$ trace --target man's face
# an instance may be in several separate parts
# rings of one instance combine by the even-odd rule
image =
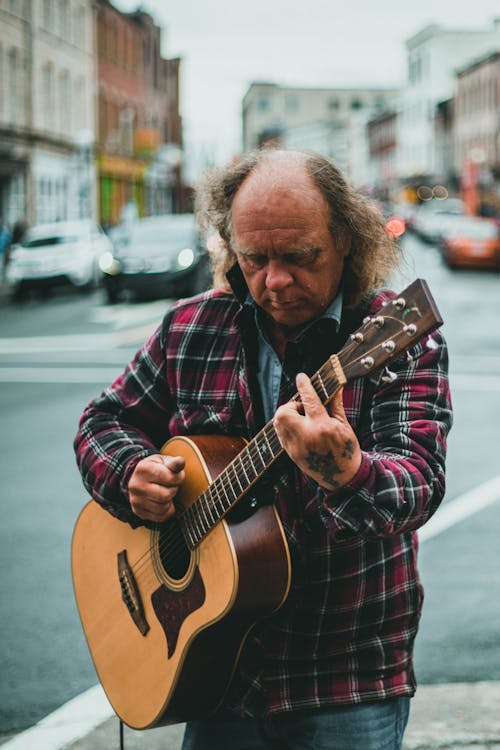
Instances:
[[[233,245],[241,268],[252,296],[278,326],[291,331],[321,314],[328,306],[337,293],[343,269],[345,253],[338,250],[328,228],[328,207],[326,201],[301,162],[270,164],[266,162],[249,175],[237,192],[232,205]]]

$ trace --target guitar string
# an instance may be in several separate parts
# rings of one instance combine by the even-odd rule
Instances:
[[[242,461],[240,453],[224,471],[194,503],[183,511],[181,515],[177,520],[177,524],[172,523],[170,528],[163,530],[163,536],[160,540],[159,547],[160,556],[170,546],[169,554],[175,561],[178,560],[180,555],[186,555],[186,546],[189,551],[189,545],[187,545],[180,527],[186,516],[192,516],[198,507],[198,502],[203,500],[207,495],[213,499],[213,492],[210,488],[214,488],[217,493],[220,503],[220,495],[218,487],[222,475],[222,488],[226,502],[226,507],[223,503],[221,510],[217,506],[217,497],[210,507],[218,512],[221,517],[244,493],[235,496],[233,501],[228,501],[227,494],[227,489],[233,486],[230,480],[224,480],[231,470],[233,475],[237,477],[234,466],[236,461]],[[312,379],[313,385],[320,378],[329,385],[333,384],[338,385],[336,377],[332,378],[329,374],[322,377],[316,373]],[[342,354],[347,358],[351,350],[355,349],[359,345],[355,342],[349,341],[343,349]],[[141,557],[132,567],[138,577],[140,576],[141,564]],[[199,533],[195,533],[195,546],[211,528],[204,530],[204,534],[198,539]],[[257,451],[256,444],[252,441],[247,448],[251,457],[251,450]],[[143,556],[144,561],[149,563],[149,553],[145,553]],[[264,434],[273,423],[269,423],[261,432]],[[277,438],[273,428],[270,433],[272,439]],[[320,369],[320,373],[331,362],[329,361]],[[291,398],[296,401],[299,397],[297,393]],[[194,525],[188,523],[188,519],[184,522],[193,529]],[[266,437],[269,443],[269,437],[267,434]],[[364,355],[370,353],[365,351]],[[278,440],[279,449],[281,447]],[[261,433],[255,437],[258,438]]]
[[[260,474],[256,473],[252,455],[262,463],[262,469],[266,469],[277,456],[273,456],[272,461],[266,465],[263,460],[258,447],[258,438],[264,436],[269,444],[269,437],[265,432],[270,429],[270,438],[278,441],[277,450],[281,452],[281,445],[270,421],[190,506],[183,509],[175,524],[169,529],[163,529],[163,533],[157,529],[161,535],[159,546],[160,555],[169,548],[169,553],[174,559],[191,551],[180,528],[183,523],[194,533],[195,547],[214,526],[206,528],[200,512],[205,508],[211,511],[215,510],[220,516],[213,525],[219,521],[241,498],[249,490]],[[335,373],[331,374],[333,369],[329,359],[311,379],[317,392],[317,385],[339,385]],[[246,465],[257,476],[244,490],[237,473],[235,464],[240,462],[246,475],[243,453],[248,455],[251,463]],[[380,347],[379,343],[369,349],[365,349],[361,355],[349,362],[341,363],[344,373]],[[353,350],[359,348],[359,343],[351,338],[337,355],[340,361],[348,359]],[[229,477],[231,471],[243,492],[234,495],[232,500],[228,499],[228,488],[232,491],[234,484]],[[140,574],[143,562],[148,563],[150,554],[145,552],[131,567]],[[422,337],[425,333],[416,332],[408,341],[408,348],[416,338]],[[383,319],[401,324],[399,318],[385,314]],[[403,336],[404,328],[393,333],[393,339]],[[221,483],[226,505],[221,501],[219,487]],[[300,398],[297,392],[290,400],[295,401]],[[332,397],[324,399],[320,396],[324,404]],[[201,536],[196,526],[201,527],[202,532]],[[367,321],[364,327],[369,326],[371,321]],[[383,338],[388,338],[385,330]],[[327,367],[329,375],[323,371]],[[217,506],[222,502],[222,508]],[[198,518],[192,518],[196,513]],[[216,491],[218,496],[213,498]]]
[[[268,423],[260,432],[216,479],[194,503],[183,511],[176,524],[172,523],[170,528],[164,528],[159,547],[160,554],[170,547],[169,554],[175,564],[186,552],[186,547],[180,527],[185,516],[198,514],[198,523],[191,524],[195,531],[195,537],[196,545],[213,527],[213,522],[207,526],[201,515],[203,504],[210,509],[215,509],[219,517],[215,523],[249,490],[254,482],[279,454],[283,450],[271,423]],[[266,440],[272,453],[272,458],[267,466],[258,447],[259,437]],[[217,504],[217,497],[213,503],[206,502],[207,498],[214,500],[211,488],[221,483],[224,496],[224,503],[218,498],[221,508]],[[325,376],[321,379],[328,388],[335,389],[338,385],[338,380],[335,375]],[[249,475],[254,477],[247,487],[243,486],[236,471],[238,463],[248,480]],[[228,476],[231,472],[238,483],[241,491],[235,494],[233,490],[235,482]],[[312,379],[313,384],[319,385],[319,379],[316,372]],[[140,566],[136,562],[134,569],[140,572]],[[242,453],[248,453],[246,464]],[[197,525],[201,527],[201,536],[197,529]],[[255,467],[261,464],[260,471]],[[149,555],[143,555],[147,561]],[[299,398],[296,393],[294,398]],[[221,491],[217,490],[218,496]]]
[[[237,479],[241,489],[243,489],[235,470],[235,463],[244,461],[240,453],[222,473],[192,505],[185,509],[177,520],[177,524],[172,524],[170,529],[164,529],[163,536],[160,538],[159,547],[160,554],[170,547],[169,554],[174,562],[178,561],[180,556],[185,556],[186,552],[190,552],[189,547],[180,528],[185,516],[193,516],[196,510],[198,514],[199,527],[201,525],[202,532],[201,537],[196,528],[196,518],[195,523],[188,524],[187,518],[185,522],[194,532],[195,546],[201,541],[206,534],[210,531],[211,527],[205,528],[198,508],[203,506],[203,500],[207,496],[213,500],[213,493],[210,489],[215,486],[216,490],[222,476],[223,491],[225,497],[226,505],[222,505],[222,509],[217,508],[217,499],[207,506],[218,511],[221,516],[231,508],[251,486],[247,487],[244,492],[235,495],[233,500],[228,500],[227,493],[227,489],[233,487],[234,483],[228,477],[227,481],[226,478],[232,470],[233,476]],[[248,452],[250,459],[252,469],[254,469],[254,465],[252,461],[252,449],[255,456],[259,456],[259,460],[263,463],[263,468],[266,468],[258,451],[256,439],[268,429],[273,423],[269,423],[241,453]],[[312,378],[313,385],[321,380],[328,385],[338,385],[337,378],[329,375],[321,375],[321,373],[329,363],[329,360]],[[357,348],[359,344],[351,340],[347,344],[341,351],[342,355],[346,358],[353,349]],[[134,565],[134,569],[139,571],[136,575],[140,576],[140,558]],[[363,351],[363,356],[368,356],[374,349]],[[149,561],[149,554],[147,553],[143,555],[144,561]],[[297,401],[299,397],[297,393],[291,399]],[[276,437],[274,429],[270,432],[272,438]],[[330,397],[326,399],[322,399],[325,403]],[[265,439],[269,440],[267,434]],[[355,360],[350,364],[355,364]],[[281,447],[278,440],[279,449]]]

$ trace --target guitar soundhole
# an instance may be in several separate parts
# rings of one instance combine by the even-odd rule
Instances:
[[[184,540],[180,526],[176,518],[174,516],[163,525],[159,535],[158,549],[161,563],[165,571],[169,577],[175,580],[182,579],[187,573],[189,566],[191,557],[191,553]]]

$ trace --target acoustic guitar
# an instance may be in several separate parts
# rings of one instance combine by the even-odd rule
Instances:
[[[173,437],[163,447],[161,453],[184,456],[186,478],[176,498],[177,515],[153,529],[142,526],[134,529],[111,515],[92,499],[84,508],[75,526],[72,545],[72,568],[74,589],[83,628],[100,682],[116,714],[130,727],[140,729],[201,717],[215,711],[223,701],[245,640],[253,624],[280,608],[286,600],[291,580],[291,559],[282,523],[274,505],[263,505],[242,520],[234,521],[226,516],[270,468],[283,451],[271,421],[250,441],[222,435]],[[346,381],[374,372],[443,323],[425,281],[417,280],[373,317],[368,317],[337,354],[332,355],[310,380],[325,405]]]

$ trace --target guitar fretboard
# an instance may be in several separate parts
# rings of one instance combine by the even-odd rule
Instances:
[[[193,550],[208,533],[248,491],[281,454],[283,450],[271,420],[264,427],[231,462],[196,500],[182,513],[179,520],[186,543]],[[310,380],[323,404],[328,402],[336,391],[346,380],[337,356],[333,354]],[[297,392],[291,400],[301,400]]]

